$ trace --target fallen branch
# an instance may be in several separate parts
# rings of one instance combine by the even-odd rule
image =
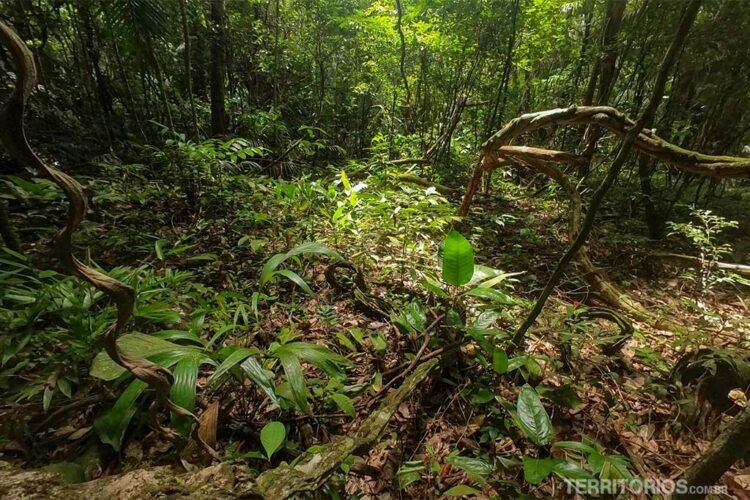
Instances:
[[[260,496],[267,499],[278,500],[288,498],[298,493],[318,489],[347,457],[371,446],[378,438],[388,422],[404,400],[411,394],[437,364],[437,359],[420,364],[399,388],[391,392],[376,410],[372,412],[356,431],[348,435],[333,439],[331,443],[317,447],[294,465],[284,464],[260,474],[254,481],[251,469],[245,465],[219,464],[196,472],[180,473],[172,467],[160,467],[138,470],[83,483],[70,485],[64,483],[58,474],[38,470],[28,471],[18,470],[0,462],[0,498],[40,498],[65,500],[69,498],[154,499],[167,497],[172,498],[208,499],[221,498],[254,498]]]
[[[501,148],[507,148],[510,143],[521,135],[537,129],[562,125],[581,126],[597,124],[613,132],[623,138],[635,124],[633,120],[614,108],[606,106],[572,106],[567,108],[562,108],[526,114],[514,119],[482,145],[481,155],[472,173],[459,213],[462,217],[466,215],[480,184],[481,178],[484,172],[495,167],[501,155]],[[750,176],[750,158],[708,155],[682,148],[659,137],[652,131],[644,130],[639,133],[632,146],[641,153],[669,164],[678,169],[699,176],[719,178],[742,177]]]
[[[318,450],[293,466],[284,464],[257,477],[257,488],[263,497],[269,499],[284,499],[302,491],[310,491],[317,488],[338,468],[342,461],[358,450],[367,447],[376,440],[389,420],[401,404],[437,364],[437,359],[421,364],[398,389],[389,394],[381,404],[362,424],[353,434],[338,439],[327,445],[318,448]]]
[[[454,196],[460,194],[460,190],[455,189],[441,184],[432,182],[419,176],[408,174],[400,174],[396,176],[396,180],[417,185],[428,188],[434,188],[436,191],[444,196]]]
[[[708,264],[697,257],[686,255],[664,252],[656,252],[649,255],[650,259],[665,261],[669,264],[685,268],[700,268]],[[711,270],[723,270],[750,277],[750,266],[741,264],[718,262],[714,262],[711,266]]]
[[[403,165],[418,164],[429,164],[430,160],[426,158],[405,158],[407,159],[392,160],[388,162],[388,165],[397,166]]]

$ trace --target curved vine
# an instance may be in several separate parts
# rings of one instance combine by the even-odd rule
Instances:
[[[108,295],[116,304],[118,312],[116,322],[103,333],[104,348],[113,361],[155,390],[159,402],[173,413],[190,418],[194,423],[190,436],[216,459],[218,454],[198,435],[200,424],[198,418],[191,412],[177,405],[168,398],[173,378],[168,370],[146,359],[130,356],[121,350],[116,340],[125,330],[132,313],[135,301],[135,294],[133,288],[122,282],[106,275],[87,265],[73,254],[73,235],[84,218],[87,210],[87,200],[82,187],[74,178],[47,164],[33,151],[26,138],[24,123],[24,114],[27,100],[36,84],[36,69],[32,54],[18,35],[0,20],[0,38],[9,50],[16,68],[16,78],[15,87],[9,99],[0,111],[0,140],[9,155],[20,163],[35,169],[58,185],[63,191],[69,203],[65,224],[56,237],[57,254],[70,274],[77,276]]]

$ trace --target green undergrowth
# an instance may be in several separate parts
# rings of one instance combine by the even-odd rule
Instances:
[[[325,436],[342,434],[363,416],[396,371],[409,365],[417,354],[462,342],[464,347],[444,359],[437,400],[435,423],[470,428],[472,447],[451,440],[450,450],[436,450],[430,440],[399,462],[394,486],[417,496],[428,491],[453,497],[486,491],[516,496],[546,482],[596,478],[629,479],[634,469],[610,435],[596,441],[586,427],[576,428],[571,417],[588,403],[583,394],[595,392],[615,409],[622,380],[601,348],[618,335],[606,325],[586,317],[584,306],[551,306],[533,334],[533,348],[513,356],[504,347],[528,308],[536,286],[544,280],[549,257],[565,245],[565,204],[553,187],[520,186],[499,174],[493,180],[494,197],[480,197],[470,225],[455,218],[455,203],[433,188],[406,183],[381,161],[324,167],[314,175],[288,180],[268,176],[254,160],[263,148],[241,140],[190,143],[177,136],[160,149],[144,148],[136,164],[106,158],[81,176],[90,196],[89,217],[77,235],[78,254],[106,273],[136,289],[136,307],[126,333],[117,342],[128,355],[146,357],[171,371],[175,380],[169,397],[182,407],[202,415],[211,402],[222,404],[217,447],[227,461],[246,461],[261,470],[285,460],[294,463],[313,442],[306,419],[324,418]],[[52,451],[69,459],[91,447],[104,449],[114,463],[126,462],[128,446],[142,442],[154,417],[154,395],[102,352],[102,335],[117,317],[115,307],[101,292],[60,271],[49,242],[66,205],[59,191],[46,180],[3,176],[3,197],[11,201],[26,255],[3,248],[0,257],[0,384],[4,401],[26,409],[34,426],[56,412],[67,418],[66,406],[88,398],[96,399],[73,423],[75,442],[88,444],[60,451],[54,438],[35,442],[37,458]],[[634,359],[650,370],[642,390],[659,402],[668,397],[664,381],[670,363],[637,330]],[[161,422],[187,437],[193,422],[174,414]],[[351,456],[327,487],[331,495],[342,490]],[[461,472],[460,484],[444,482],[444,468]],[[509,440],[523,445],[503,453],[495,450]],[[473,415],[469,425],[453,403]],[[419,436],[406,434],[403,439],[419,442]],[[338,266],[336,275],[325,272],[332,265]]]

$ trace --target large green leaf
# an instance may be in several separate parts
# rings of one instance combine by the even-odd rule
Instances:
[[[147,387],[146,383],[139,380],[133,380],[120,396],[113,407],[103,415],[95,419],[94,423],[94,427],[99,437],[103,443],[111,445],[115,451],[120,451],[123,437],[128,426],[136,410],[135,404],[138,398]]]
[[[292,342],[280,346],[276,352],[277,356],[280,352],[289,353],[299,358],[306,360],[332,377],[342,377],[344,374],[340,367],[347,367],[351,366],[351,362],[346,358],[338,354],[323,346],[304,342]]]
[[[562,479],[567,481],[584,480],[591,479],[593,475],[576,464],[563,460],[556,460],[553,469],[553,473]]]
[[[174,380],[170,390],[170,399],[177,405],[191,412],[193,411],[195,405],[196,393],[196,382],[199,369],[203,356],[200,352],[192,355],[184,356],[177,364],[174,369],[173,374]],[[176,430],[184,435],[188,435],[193,423],[189,417],[172,414],[172,423]]]
[[[122,336],[117,341],[118,345],[126,355],[133,357],[150,357],[156,354],[172,351],[184,353],[193,352],[201,352],[197,347],[179,345],[160,338],[140,333],[131,333]],[[91,376],[107,381],[114,380],[127,371],[125,369],[114,362],[105,351],[101,351],[94,359],[90,371]]]
[[[459,286],[467,284],[471,279],[474,272],[474,255],[472,247],[468,240],[462,235],[453,229],[446,237],[443,244],[442,257],[442,277],[444,281],[452,285]]]
[[[445,462],[463,470],[468,473],[469,477],[481,484],[485,484],[484,476],[494,473],[495,467],[485,460],[480,458],[460,456],[454,453],[453,453],[446,457]]]
[[[523,467],[524,477],[527,482],[534,485],[541,483],[545,479],[546,479],[553,470],[555,463],[554,459],[546,458],[539,459],[527,456],[523,456]]]
[[[330,248],[322,244],[315,242],[308,242],[297,246],[285,253],[276,254],[269,259],[261,270],[261,274],[259,282],[261,286],[268,282],[273,276],[278,266],[289,258],[304,254],[318,254],[325,255],[335,260],[342,260],[341,256],[336,252]]]
[[[544,446],[550,444],[553,431],[551,421],[539,397],[534,389],[527,384],[522,387],[517,400],[517,422],[526,436],[539,446]]]
[[[290,270],[279,270],[274,274],[280,275],[285,277],[294,283],[298,286],[310,296],[314,296],[315,295],[309,285],[305,282],[303,278],[296,273]]]
[[[284,370],[292,396],[293,401],[303,413],[309,413],[309,409],[307,401],[307,390],[301,365],[296,354],[290,350],[278,349],[275,353],[278,357]]]
[[[257,352],[246,348],[238,347],[229,354],[219,366],[213,374],[209,377],[208,382],[210,384],[218,383],[231,369],[240,364],[247,358]]]
[[[492,351],[492,366],[494,371],[499,374],[505,374],[508,370],[508,358],[507,353],[503,350],[499,348],[494,348]]]

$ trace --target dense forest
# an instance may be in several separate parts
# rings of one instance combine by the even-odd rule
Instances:
[[[750,498],[750,1],[729,0],[0,0],[0,498],[440,498]]]

